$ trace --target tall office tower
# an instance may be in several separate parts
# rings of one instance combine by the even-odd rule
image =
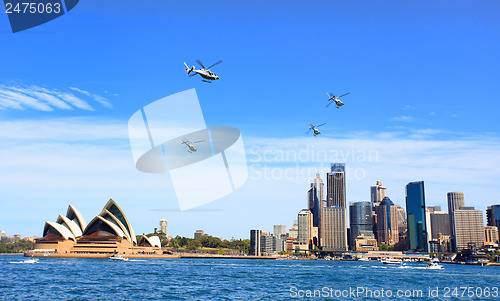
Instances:
[[[347,250],[347,228],[345,227],[346,223],[346,212],[345,208],[335,207],[323,207],[322,210],[321,227],[320,240],[320,244],[324,250],[334,250],[343,251]]]
[[[161,219],[159,225],[159,230],[166,235],[167,235],[168,225],[168,221],[165,219]]]
[[[407,225],[406,214],[405,209],[400,206],[401,205],[396,205],[397,214],[398,224],[398,231],[400,236],[404,234],[405,233],[407,229]]]
[[[376,184],[377,185],[371,186],[371,201],[373,210],[375,210],[375,207],[378,206],[383,199],[386,195],[386,187],[382,186],[382,185],[381,181],[377,181]]]
[[[435,211],[432,213],[430,213],[431,233],[431,238],[435,240],[436,239],[438,239],[440,233],[443,236],[449,236],[451,235],[451,231],[449,214],[445,212],[441,211]]]
[[[455,248],[458,252],[469,247],[470,246],[478,248],[484,246],[485,236],[483,220],[483,215],[482,211],[473,209],[475,207],[463,207],[463,206],[459,209],[454,211],[454,222],[455,244]]]
[[[384,243],[391,246],[399,242],[398,217],[398,213],[397,208],[394,204],[389,197],[385,196],[383,200],[375,209],[377,216],[377,223],[376,227],[377,231],[377,240],[379,245]]]
[[[490,205],[492,206],[488,206],[486,211],[487,219],[487,225],[489,226],[493,226],[500,227],[500,205]]]
[[[331,163],[331,172],[327,173],[327,207],[336,206],[342,208],[346,208],[346,190],[345,163]]]
[[[312,242],[313,232],[313,217],[311,212],[307,209],[302,209],[298,214],[298,236],[297,240],[302,244],[307,244],[308,246]]]
[[[293,223],[292,227],[289,230],[288,236],[296,240],[298,237],[298,220],[294,220]]]
[[[368,236],[373,235],[372,217],[372,213],[371,202],[354,202],[349,206],[350,224],[350,246],[352,250],[354,247],[354,242],[357,236],[361,234]]]
[[[427,227],[425,208],[425,202],[424,181],[419,181],[417,182],[411,182],[406,185],[406,202],[407,218],[409,249],[410,251],[427,252],[428,248]]]
[[[281,235],[286,235],[287,231],[286,230],[286,226],[284,225],[274,225],[274,229],[273,234],[278,237],[281,237]]]
[[[262,230],[250,230],[250,255],[259,256],[261,256],[261,242]]]
[[[456,246],[454,228],[455,230],[454,221],[454,211],[460,209],[460,206],[461,207],[465,206],[464,197],[464,193],[462,192],[448,192],[447,195],[448,208],[448,212],[450,220],[450,227],[451,231],[450,235],[450,239],[452,247],[452,251],[454,252],[458,251],[457,250],[453,248]]]
[[[313,214],[313,227],[319,227],[320,222],[321,208],[323,204],[324,189],[324,185],[322,180],[319,175],[319,173],[317,173],[315,178],[311,184],[311,188],[308,191],[309,209]]]
[[[275,252],[274,245],[275,247],[274,240],[274,236],[272,235],[267,231],[262,231],[262,235],[260,237],[260,251],[261,255],[266,256],[270,255]]]
[[[484,226],[485,232],[485,245],[499,244],[499,236],[498,227],[494,226],[486,226],[485,228]]]

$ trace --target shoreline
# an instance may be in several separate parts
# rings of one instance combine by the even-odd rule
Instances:
[[[182,255],[176,254],[160,254],[162,255],[154,254],[134,254],[126,255],[125,253],[124,257],[132,259],[167,259],[198,258],[221,259],[250,259],[271,260],[275,260],[280,257],[266,256],[253,256],[231,255],[216,255],[186,254]],[[85,254],[49,253],[51,254],[43,253],[39,253],[25,252],[24,257],[51,258],[98,258],[107,259],[114,254]],[[21,253],[17,253],[15,254],[24,255]]]

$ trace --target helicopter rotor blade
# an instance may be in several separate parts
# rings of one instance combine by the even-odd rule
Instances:
[[[316,127],[316,128],[326,124],[326,122],[317,126]]]
[[[342,95],[337,98],[339,98],[344,96],[350,94],[350,92],[347,93]]]
[[[198,75],[199,74],[195,72],[191,74],[188,76],[191,77]]]
[[[206,141],[204,140],[199,140],[201,141],[196,141],[190,143],[198,143]]]
[[[312,130],[310,129],[305,133],[307,134]]]
[[[224,61],[220,60],[218,61],[212,65],[205,69],[209,69],[223,62]]]
[[[208,69],[206,68],[205,67],[200,60],[196,60],[196,62],[204,69]]]
[[[333,101],[330,102],[325,106],[328,107],[333,103],[335,102]]]

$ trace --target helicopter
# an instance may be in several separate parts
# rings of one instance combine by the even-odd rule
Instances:
[[[195,69],[195,65],[191,68],[189,68],[187,64],[184,62],[185,67],[187,68],[185,70],[190,77],[194,76],[198,74],[203,78],[202,81],[204,82],[211,83],[212,80],[217,80],[220,78],[219,77],[209,69],[223,62],[220,60],[215,63],[207,68],[204,66],[200,60],[196,60],[196,62],[203,68],[201,69]]]
[[[332,93],[330,92],[329,94],[327,91],[326,95],[327,94],[329,98],[329,101],[333,101],[329,103],[326,107],[328,107],[333,103],[335,102],[337,108],[339,108],[345,104],[339,99],[342,97],[349,94],[350,92],[347,93],[337,97]]]
[[[321,124],[317,126],[315,126],[311,124],[308,125],[310,125],[310,129],[305,133],[308,134],[312,129],[313,131],[314,136],[316,136],[322,133],[317,129],[317,128],[321,126],[326,124],[327,123],[322,123],[324,124]]]
[[[196,141],[192,142],[187,139],[184,138],[181,143],[186,145],[188,149],[186,150],[190,153],[198,151],[194,144],[195,143],[199,143],[205,141],[205,140]]]

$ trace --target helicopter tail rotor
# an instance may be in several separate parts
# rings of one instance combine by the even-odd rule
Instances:
[[[194,65],[193,68],[190,69],[186,63],[184,61],[184,65],[186,66],[185,72],[186,71],[188,75],[191,73],[194,68]]]

